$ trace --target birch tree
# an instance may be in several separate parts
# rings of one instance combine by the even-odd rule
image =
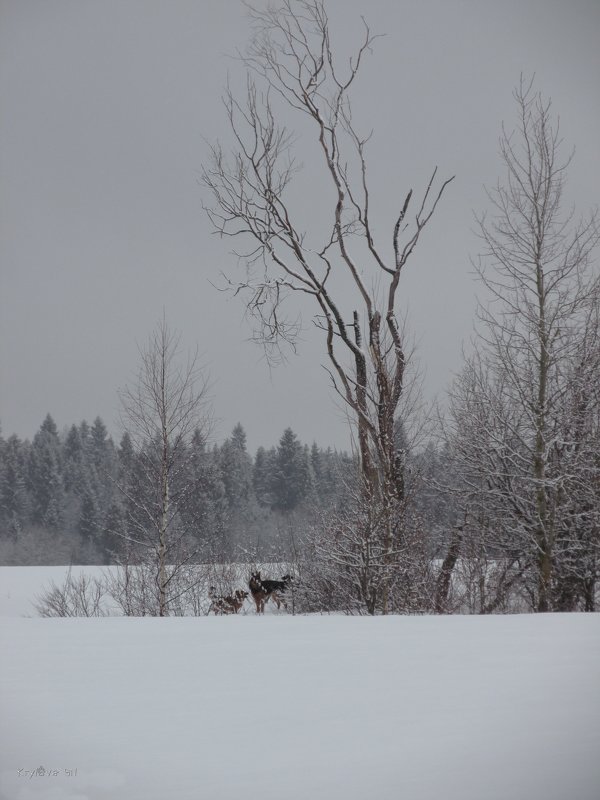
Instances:
[[[328,372],[335,392],[341,397],[355,426],[360,462],[363,504],[377,507],[378,533],[384,561],[383,574],[388,574],[402,532],[402,509],[404,505],[404,463],[394,438],[394,426],[405,383],[407,356],[404,334],[399,319],[400,278],[451,179],[440,181],[434,168],[418,199],[412,188],[398,194],[393,222],[386,238],[376,237],[368,160],[370,134],[359,131],[352,114],[352,96],[356,80],[376,39],[365,22],[361,41],[349,58],[335,42],[323,0],[285,0],[278,8],[249,9],[254,35],[241,63],[247,70],[246,94],[239,98],[229,87],[223,99],[234,143],[231,154],[214,144],[202,178],[213,199],[207,211],[218,234],[241,241],[236,254],[245,267],[242,279],[227,278],[230,290],[244,297],[248,314],[255,324],[255,334],[271,358],[277,358],[286,344],[294,346],[299,333],[298,308],[289,298],[305,298],[312,307],[313,322],[322,332]],[[285,126],[281,119],[296,120],[297,130],[312,131],[311,172],[316,178],[303,202],[294,202],[293,178],[299,169],[294,150],[295,130]],[[328,205],[320,225],[307,225],[304,210],[318,199]],[[389,593],[384,585],[377,604],[384,613],[389,609]],[[394,173],[393,165],[385,165],[391,177]]]
[[[164,318],[140,352],[140,364],[135,382],[120,392],[123,426],[129,435],[135,455],[135,479],[122,482],[119,487],[127,501],[128,515],[127,541],[131,560],[142,559],[145,567],[140,574],[153,576],[155,601],[159,616],[168,616],[170,605],[190,588],[179,580],[195,553],[192,543],[196,532],[183,523],[184,512],[196,485],[188,466],[191,439],[200,432],[206,437],[211,426],[207,382],[199,366],[197,354],[182,359],[179,337],[170,330]]]
[[[581,567],[584,572],[597,557],[599,510],[598,498],[599,472],[598,418],[600,394],[598,303],[599,282],[592,269],[592,255],[599,238],[596,214],[577,220],[573,211],[565,210],[564,188],[570,157],[563,157],[558,121],[553,117],[550,102],[522,80],[514,93],[518,116],[518,127],[511,134],[503,128],[499,146],[505,176],[488,193],[492,213],[478,220],[483,250],[475,265],[485,295],[478,309],[479,327],[474,349],[451,391],[450,438],[467,505],[468,531],[477,538],[486,530],[485,548],[510,567],[504,582],[513,586],[518,577],[533,608],[544,612],[558,607],[560,573]]]

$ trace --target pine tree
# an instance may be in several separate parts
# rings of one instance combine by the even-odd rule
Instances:
[[[98,470],[104,469],[107,464],[109,447],[109,443],[106,426],[100,417],[96,417],[92,425],[90,432],[90,446],[93,463]]]
[[[2,497],[4,493],[5,476],[6,470],[6,443],[1,434],[1,427],[0,429],[0,524],[4,521]],[[1,528],[0,530],[0,536],[1,534]]]
[[[53,493],[45,512],[42,521],[42,525],[47,529],[55,532],[59,532],[63,524],[64,507],[61,501],[62,495],[60,483],[57,483],[57,491]]]
[[[252,461],[246,450],[246,435],[242,426],[238,423],[235,427],[230,438],[225,441],[221,449],[220,459],[221,471],[227,498],[230,508],[240,508],[249,502],[252,498],[253,493],[252,482]]]
[[[115,487],[119,469],[119,459],[112,440],[108,435],[105,424],[100,417],[96,417],[92,425],[89,438],[90,470],[93,489],[101,508],[108,509],[116,499],[116,491]]]
[[[3,451],[3,469],[0,482],[0,523],[3,530],[8,530],[9,525],[13,531],[17,525],[20,529],[28,520],[31,508],[31,502],[27,490],[25,477],[26,471],[25,466],[27,457],[25,445],[16,435],[12,435],[4,442]]]
[[[79,429],[76,425],[72,425],[67,435],[63,448],[63,474],[64,486],[66,491],[81,494],[84,466],[84,451]]]
[[[322,478],[323,469],[322,458],[322,454],[315,441],[312,443],[310,454],[311,462],[313,473],[318,487]]]
[[[276,459],[276,450],[273,448],[267,452],[264,447],[259,447],[256,453],[253,469],[253,487],[256,498],[259,504],[264,507],[268,507],[272,506],[274,502],[273,489]]]
[[[274,506],[277,510],[292,511],[306,495],[308,488],[304,465],[305,461],[303,448],[296,435],[291,428],[287,428],[282,435],[277,451],[276,462],[276,468],[273,485],[275,498]]]
[[[32,495],[33,505],[33,516],[34,522],[56,530],[61,524],[64,506],[63,482],[61,472],[60,444],[56,427],[53,418],[48,414],[39,430],[34,437],[29,455],[28,476],[29,489]]]
[[[58,442],[58,430],[55,422],[53,418],[49,412],[45,418],[40,428],[40,432],[48,435],[52,439]]]
[[[228,512],[228,503],[220,467],[218,451],[206,450],[206,438],[198,429],[194,434],[190,447],[190,456],[185,480],[191,488],[186,502],[182,506],[181,510],[187,529],[193,532],[199,543],[209,550],[213,549],[218,540],[223,536]]]
[[[304,445],[299,468],[299,490],[301,498],[315,501],[317,498],[315,483],[315,477],[312,466],[311,457],[311,452],[308,445]]]
[[[121,474],[128,474],[132,472],[134,468],[135,458],[135,454],[131,438],[128,432],[125,432],[122,437],[119,445],[118,454],[119,466]]]
[[[99,513],[97,500],[92,493],[86,493],[83,498],[82,502],[80,519],[79,524],[79,531],[82,537],[89,541],[98,538],[99,530]]]
[[[246,433],[242,425],[238,422],[234,427],[232,432],[231,439],[232,443],[243,452],[247,452],[247,438]]]
[[[125,512],[120,504],[116,502],[111,505],[108,511],[105,521],[102,527],[101,544],[101,548],[105,554],[107,563],[112,563],[120,558],[127,547],[126,543],[127,535],[127,525]]]

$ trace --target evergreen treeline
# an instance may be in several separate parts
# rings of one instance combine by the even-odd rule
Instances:
[[[90,425],[85,421],[60,433],[49,413],[32,441],[0,436],[0,564],[19,564],[110,563],[122,557],[131,520],[143,512],[141,501],[143,461],[126,432],[116,446],[100,416]],[[248,452],[244,428],[238,423],[223,444],[210,446],[199,432],[193,437],[182,466],[181,484],[192,488],[182,506],[182,522],[203,555],[229,559],[247,550],[264,556],[290,538],[290,531],[305,529],[319,511],[334,507],[339,502],[346,477],[351,477],[353,460],[346,454],[301,443],[291,428],[285,430],[276,448],[259,447],[254,457]]]

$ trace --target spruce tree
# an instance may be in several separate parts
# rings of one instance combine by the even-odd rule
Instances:
[[[53,418],[48,414],[39,430],[34,437],[29,455],[28,476],[28,481],[33,503],[33,521],[39,524],[56,530],[60,526],[64,508],[63,479],[62,481],[60,444],[56,427]]]
[[[100,514],[97,499],[91,491],[85,493],[82,502],[78,528],[80,534],[85,541],[94,541],[99,538],[100,530]]]
[[[0,484],[0,523],[4,531],[9,525],[13,531],[16,525],[19,529],[28,521],[31,505],[26,485],[25,472],[26,455],[24,443],[15,435],[11,435],[4,443],[3,452],[3,469]]]
[[[276,452],[274,449],[267,451],[261,446],[257,450],[254,462],[253,471],[253,485],[255,496],[260,506],[267,507],[273,506],[274,501],[273,489]]]
[[[238,423],[235,427],[230,438],[225,441],[221,449],[220,460],[222,477],[228,502],[231,508],[239,508],[247,504],[252,498],[253,493],[252,480],[252,461],[246,450],[246,435],[242,426]]]
[[[304,467],[304,453],[303,448],[296,435],[291,428],[287,428],[282,435],[277,451],[276,466],[273,485],[275,497],[274,507],[279,510],[286,511],[292,511],[306,495],[308,487]]]
[[[96,417],[92,425],[90,432],[90,446],[93,462],[96,468],[100,470],[105,468],[107,464],[109,447],[109,443],[106,426],[100,417]]]
[[[81,490],[84,467],[84,459],[83,446],[79,430],[76,425],[72,425],[67,435],[63,448],[63,474],[64,486],[66,491],[81,494]]]

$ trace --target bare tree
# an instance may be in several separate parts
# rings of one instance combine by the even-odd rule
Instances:
[[[197,552],[193,544],[196,532],[189,529],[182,515],[196,486],[187,469],[191,439],[199,431],[206,437],[211,423],[207,383],[198,364],[198,353],[182,361],[180,349],[180,338],[170,330],[164,318],[140,352],[140,365],[135,383],[120,392],[123,426],[130,436],[136,453],[134,478],[119,485],[128,509],[127,557],[128,567],[142,560],[145,566],[140,573],[144,581],[150,564],[154,581],[156,606],[159,616],[167,615],[171,604],[190,588],[188,580],[180,582],[186,568]],[[132,579],[131,568],[127,578]]]
[[[57,585],[53,580],[36,599],[34,605],[39,615],[43,617],[94,617],[107,616],[110,609],[107,587],[102,579],[93,578],[81,571],[78,576],[73,575],[70,567],[62,585]]]
[[[573,212],[563,211],[565,176],[571,158],[562,159],[558,123],[553,120],[550,102],[522,80],[515,93],[519,122],[515,133],[502,132],[499,146],[506,175],[489,194],[493,215],[478,219],[484,249],[475,266],[488,297],[479,304],[480,331],[473,351],[452,389],[449,434],[468,509],[465,539],[491,532],[484,546],[488,556],[504,559],[506,587],[522,582],[536,611],[557,609],[560,573],[580,570],[578,580],[583,580],[597,560],[598,526],[600,371],[599,282],[590,269],[592,252],[600,237],[596,215],[576,222]]]
[[[202,177],[214,200],[208,212],[217,233],[247,242],[237,254],[246,267],[244,279],[229,282],[229,288],[245,296],[247,311],[256,324],[256,336],[273,359],[279,357],[283,343],[294,345],[300,328],[296,316],[285,315],[285,300],[298,292],[312,303],[314,323],[323,331],[329,371],[334,390],[343,400],[356,427],[364,500],[379,507],[378,528],[387,568],[403,534],[404,466],[394,435],[394,422],[405,385],[406,349],[398,314],[399,279],[451,178],[436,186],[437,168],[433,172],[419,202],[414,202],[412,189],[398,199],[398,210],[385,247],[375,239],[367,161],[369,135],[361,135],[352,118],[351,94],[367,53],[376,39],[365,22],[362,42],[348,60],[335,48],[323,0],[285,0],[280,7],[260,10],[248,6],[255,36],[241,62],[247,69],[247,92],[242,101],[228,88],[224,102],[235,143],[231,156],[216,144]],[[321,229],[304,230],[302,211],[295,208],[291,183],[297,168],[293,153],[293,132],[277,121],[285,114],[296,117],[298,128],[308,125],[315,137],[314,162],[317,180],[303,204],[310,203],[318,196],[332,199]],[[388,591],[383,588],[380,610],[388,611]]]

